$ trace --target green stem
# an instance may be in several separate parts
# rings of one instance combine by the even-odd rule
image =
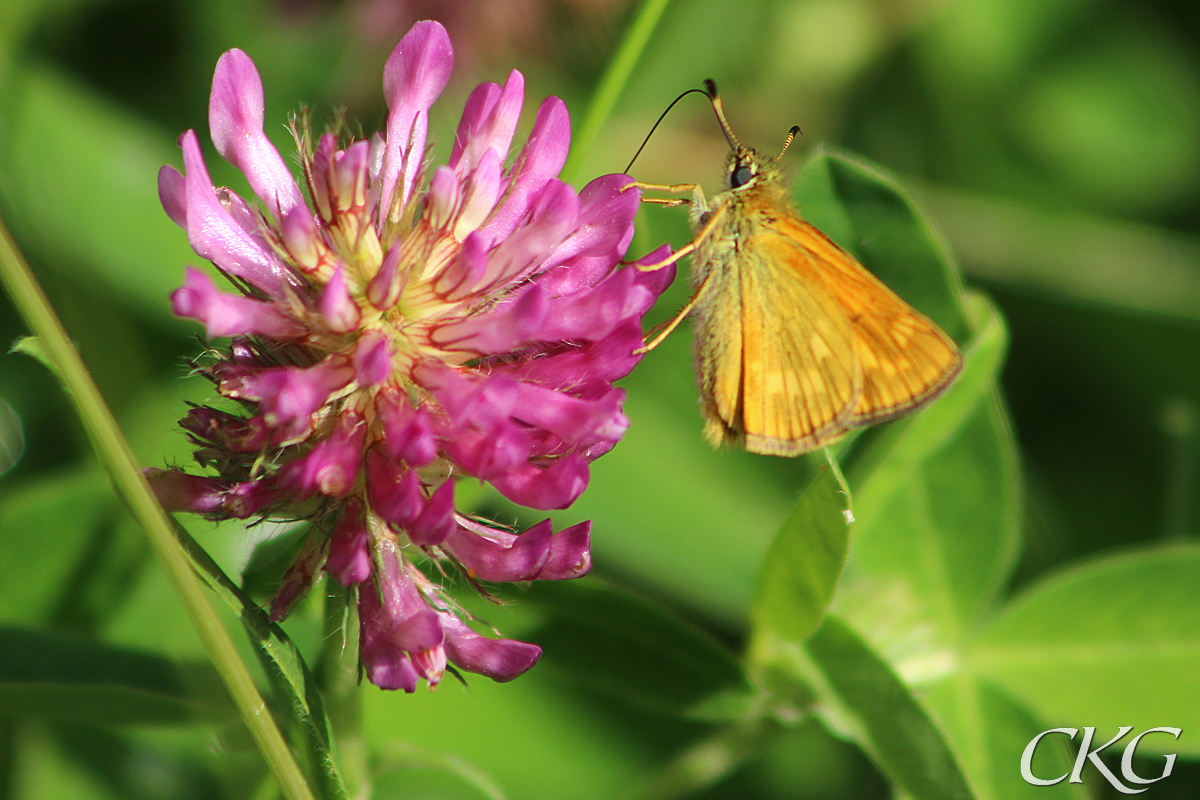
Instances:
[[[367,752],[362,733],[362,710],[359,668],[358,628],[353,593],[331,578],[326,578],[323,648],[318,667],[318,677],[333,739],[337,746],[338,763],[345,781],[348,795],[352,800],[367,800],[371,795],[370,775],[367,762]]]
[[[75,348],[20,253],[4,223],[0,219],[0,278],[21,316],[40,343],[46,358],[68,393],[99,458],[136,521],[147,534],[198,633],[211,660],[223,680],[246,725],[288,800],[314,800],[308,784],[258,691],[250,673],[210,602],[203,584],[172,531],[171,523],[140,472],[135,458]]]
[[[644,0],[627,30],[616,54],[610,62],[593,97],[578,133],[575,137],[567,163],[562,173],[564,181],[575,184],[582,156],[588,152],[606,122],[625,87],[660,18],[668,5],[669,0]]]

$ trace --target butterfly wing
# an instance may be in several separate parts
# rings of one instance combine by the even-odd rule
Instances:
[[[711,283],[697,309],[697,364],[707,439],[716,444],[742,442],[750,452],[788,456],[808,452],[836,440],[848,429],[859,402],[863,384],[853,327],[838,298],[832,293],[813,252],[776,231],[759,227],[754,235],[736,240],[736,245],[716,246],[698,258],[697,280],[709,279]]]
[[[813,226],[795,217],[779,217],[770,227],[812,254],[831,293],[836,296],[853,326],[855,352],[862,371],[862,391],[848,425],[858,427],[896,418],[928,403],[948,386],[961,369],[961,357],[953,341],[934,323],[903,300],[865,268]]]

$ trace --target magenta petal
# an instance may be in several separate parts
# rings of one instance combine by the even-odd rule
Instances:
[[[407,528],[407,532],[413,543],[422,546],[440,545],[456,528],[454,502],[454,479],[448,479],[433,492],[420,516]]]
[[[187,229],[186,214],[186,181],[183,175],[171,166],[164,165],[158,173],[158,190],[160,201],[169,218],[182,228]]]
[[[536,645],[509,639],[490,639],[474,632],[454,615],[444,612],[440,614],[446,637],[445,648],[448,659],[461,669],[488,677],[499,682],[504,682],[514,679],[532,667],[540,659],[541,648]]]
[[[492,375],[503,375],[552,387],[576,387],[609,383],[627,375],[642,358],[635,350],[643,345],[643,336],[640,321],[630,320],[617,328],[612,334],[598,342],[588,343],[549,355],[511,363],[497,363],[487,365]]]
[[[185,511],[202,514],[210,514],[218,512],[222,509],[224,492],[230,487],[230,482],[212,478],[187,474],[177,469],[164,470],[153,468],[142,470],[160,504],[169,512]]]
[[[369,331],[362,335],[356,344],[353,356],[356,383],[361,386],[374,386],[384,383],[391,375],[391,346],[389,337],[381,331]]]
[[[437,445],[429,412],[422,406],[414,410],[407,397],[397,397],[394,393],[380,394],[377,404],[377,411],[384,425],[384,446],[389,456],[415,467],[422,467],[432,462],[437,453]]]
[[[491,289],[518,281],[535,273],[544,267],[551,253],[576,227],[580,208],[578,197],[570,186],[559,181],[553,180],[548,182],[540,192],[527,220],[491,252],[485,278],[481,285],[475,287],[477,291]]]
[[[386,521],[407,528],[420,516],[425,507],[426,502],[421,483],[416,473],[377,449],[371,449],[367,455],[367,486],[372,508]]]
[[[518,536],[502,531],[481,527],[469,529],[457,527],[442,545],[475,577],[490,582],[505,582],[526,581],[535,578],[551,557],[552,528],[550,520],[545,520]]]
[[[591,522],[587,521],[562,530],[553,536],[551,543],[551,550],[549,558],[534,578],[541,580],[563,580],[576,578],[586,574],[591,570],[590,538]]]
[[[290,278],[288,270],[275,255],[265,250],[250,232],[239,224],[229,210],[220,202],[204,164],[195,132],[189,130],[181,137],[186,171],[185,179],[187,212],[186,218],[189,241],[196,253],[212,261],[227,272],[243,278],[274,297],[283,297]]]
[[[227,397],[259,401],[269,425],[284,426],[291,422],[306,421],[329,397],[333,392],[346,386],[353,378],[353,368],[335,358],[328,358],[310,367],[243,368],[229,367],[221,371],[220,390]]]
[[[344,586],[362,583],[371,575],[371,561],[368,545],[368,534],[362,514],[361,503],[355,498],[350,497],[331,535],[329,550],[324,569],[332,575]]]
[[[564,102],[556,97],[549,97],[540,105],[532,131],[511,172],[507,198],[486,226],[482,229],[489,247],[507,238],[521,223],[546,183],[558,175],[565,163],[570,143],[570,118]]]
[[[441,646],[444,638],[437,614],[426,602],[414,584],[408,570],[412,568],[401,559],[397,545],[388,537],[378,542],[379,570],[376,574],[383,608],[392,626],[390,637],[405,651],[426,650]]]
[[[434,330],[431,339],[445,349],[485,354],[501,353],[512,349],[523,343],[540,338],[541,331],[546,322],[549,305],[545,292],[535,285],[514,302],[499,306],[494,310],[469,317],[461,321],[448,324]]]
[[[538,509],[560,509],[568,507],[586,488],[589,472],[586,460],[578,454],[571,453],[555,461],[547,468],[540,468],[529,463],[521,464],[502,475],[490,478],[490,482],[507,498],[520,505]]]
[[[367,298],[371,304],[380,310],[387,310],[394,306],[398,301],[406,282],[400,275],[399,267],[402,253],[402,243],[397,241],[385,254],[379,270],[373,278],[369,281],[367,289]]]
[[[222,55],[216,66],[210,99],[209,120],[213,142],[221,155],[245,174],[253,190],[278,219],[294,207],[304,205],[303,197],[284,161],[263,131],[264,111],[263,86],[252,60],[241,50],[233,49]]]
[[[455,138],[455,145],[448,163],[460,174],[466,174],[472,171],[479,160],[490,149],[502,160],[508,151],[520,116],[524,92],[524,77],[519,71],[513,70],[502,89],[495,83],[485,83],[476,88],[467,101]]]
[[[344,411],[331,435],[318,443],[305,455],[287,463],[280,471],[280,483],[300,497],[307,497],[317,492],[332,497],[342,497],[353,488],[361,462],[366,426],[360,414]]]
[[[394,195],[399,190],[398,202],[403,205],[411,197],[414,178],[424,157],[427,120],[427,111],[448,82],[453,64],[453,50],[448,35],[440,22],[423,21],[415,24],[396,46],[385,65],[383,84],[384,95],[389,108],[386,145],[379,177],[381,189],[381,216],[385,216],[397,199]]]
[[[521,383],[520,388],[520,397],[513,414],[515,418],[532,426],[552,432],[569,445],[591,437],[619,439],[628,427],[620,408],[626,394],[622,389],[612,388],[598,399],[586,400],[530,383]]]
[[[351,295],[347,286],[342,266],[338,264],[335,269],[321,296],[319,303],[320,311],[329,329],[336,333],[346,333],[355,329],[361,319],[361,312]]]
[[[209,337],[227,337],[252,334],[282,339],[301,338],[305,333],[304,328],[295,321],[284,316],[277,305],[245,297],[220,292],[212,278],[190,266],[185,269],[185,285],[174,292],[171,297],[174,313],[179,316],[195,319],[203,323]]]

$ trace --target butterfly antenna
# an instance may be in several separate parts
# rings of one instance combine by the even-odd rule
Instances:
[[[708,95],[704,90],[698,89],[689,89],[678,96],[670,103],[654,124],[626,168],[624,172],[628,174],[634,163],[659,125],[678,102],[691,93],[700,93]]]
[[[799,126],[792,126],[785,138],[783,145],[779,153],[774,160],[776,162],[780,160],[793,142],[797,135],[803,135],[803,133]]]
[[[741,146],[725,115],[722,101],[718,93],[715,82],[711,79],[704,79],[705,93],[708,97],[724,134],[732,149],[738,150]]]

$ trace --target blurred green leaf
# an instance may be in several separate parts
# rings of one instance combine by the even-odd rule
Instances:
[[[942,733],[910,691],[883,659],[836,617],[827,616],[821,626],[805,644],[800,668],[816,691],[832,724],[850,733],[869,750],[889,778],[915,800],[962,800],[975,797]]]
[[[1053,575],[1028,589],[1006,607],[984,631],[969,654],[970,668],[1006,689],[1049,723],[1076,726],[1174,726],[1193,731],[1200,727],[1200,692],[1196,680],[1200,663],[1200,546],[1188,544],[1110,556]],[[1172,751],[1200,756],[1200,738],[1184,736],[1178,741],[1145,742],[1150,749],[1166,746]]]
[[[0,627],[0,705],[11,715],[41,715],[105,725],[122,724],[188,724],[201,721],[234,720],[238,715],[215,671],[207,664],[180,664],[161,657],[117,647],[81,637],[10,627]]]
[[[434,796],[442,800],[473,800],[481,797],[490,800],[505,800],[505,793],[486,773],[454,756],[421,750],[413,746],[393,742],[384,747],[375,771],[374,796],[382,800],[413,800]]]
[[[584,582],[535,584],[520,599],[521,604],[537,606],[547,620],[527,637],[544,647],[543,660],[558,667],[565,677],[604,693],[656,711],[701,720],[727,720],[745,716],[754,706],[756,694],[737,658],[724,646],[662,605],[594,579]]]
[[[32,624],[46,621],[61,596],[66,581],[75,569],[88,544],[112,509],[111,491],[101,472],[94,469],[81,469],[60,475],[46,475],[7,487],[0,497],[0,564],[6,565],[0,585],[0,615],[6,622]]]
[[[10,405],[0,398],[0,476],[16,464],[24,450],[25,442],[22,421],[18,414]]]
[[[0,154],[0,196],[12,223],[23,229],[25,245],[50,258],[60,269],[94,270],[115,293],[158,322],[176,326],[165,298],[179,284],[182,264],[195,258],[188,248],[186,237],[167,219],[158,202],[155,177],[160,166],[178,160],[168,136],[54,70],[27,67],[14,76],[0,120],[5,135]]]
[[[1016,768],[1027,745],[1036,735],[1050,727],[1000,689],[965,672],[960,672],[949,677],[921,697],[924,705],[932,711],[953,743],[962,764],[981,800],[1081,800],[1088,796],[1081,785],[1064,782],[1050,786],[1035,786],[1024,782]],[[1033,775],[1056,776],[1070,771],[1074,755],[1058,737],[1044,739],[1035,752],[1032,764]]]
[[[764,559],[752,613],[753,635],[767,635],[788,642],[802,642],[817,628],[831,600],[845,564],[851,521],[849,491],[835,461],[830,460],[805,490],[773,541]]]

